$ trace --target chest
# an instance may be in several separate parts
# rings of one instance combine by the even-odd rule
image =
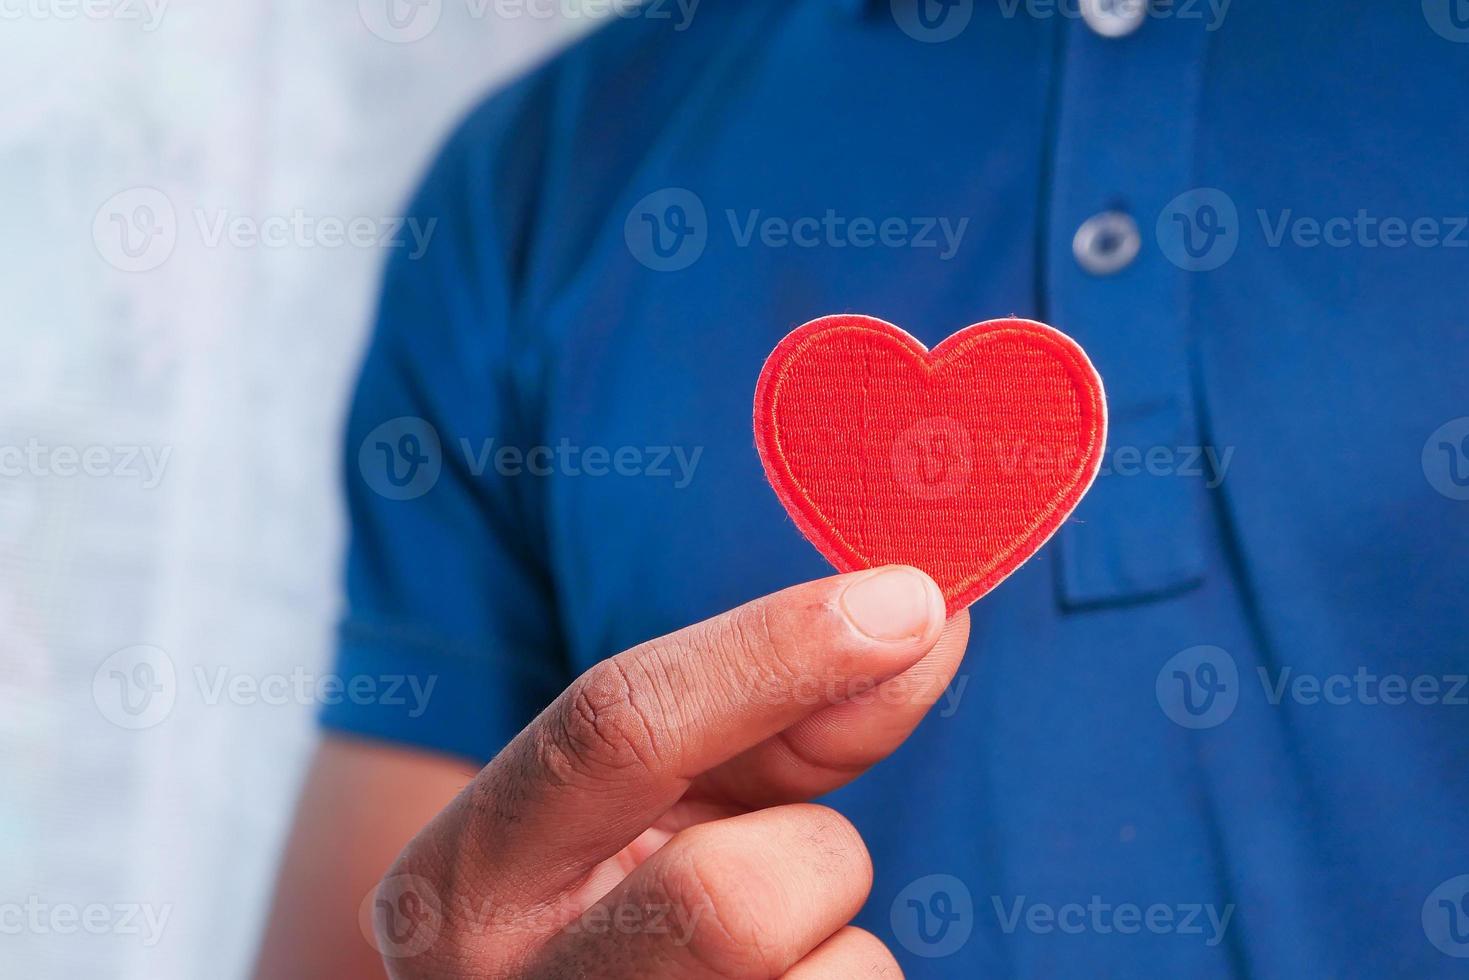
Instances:
[[[1204,569],[1205,525],[1226,521],[1253,574],[1330,608],[1381,605],[1383,565],[1413,561],[1431,584],[1401,597],[1418,604],[1463,593],[1442,541],[1465,533],[1462,506],[1434,485],[1469,470],[1469,446],[1423,453],[1433,431],[1469,412],[1463,395],[1469,370],[1469,188],[1458,175],[1469,150],[1463,111],[1426,77],[1465,77],[1465,53],[1390,12],[1377,23],[1288,24],[1302,46],[1290,50],[1278,24],[1243,10],[1190,56],[1193,89],[1183,99],[1126,91],[1126,109],[1086,102],[1075,77],[1117,55],[1085,37],[1057,46],[1047,24],[1012,29],[1010,45],[990,44],[969,63],[893,49],[883,80],[857,73],[854,53],[835,50],[823,76],[777,54],[723,124],[672,133],[611,215],[598,248],[549,316],[543,437],[578,462],[559,466],[544,488],[554,565],[575,658],[587,661],[776,588],[827,572],[766,487],[752,443],[751,401],[762,359],[791,327],[821,314],[857,310],[899,323],[930,346],[967,323],[1008,314],[1049,320],[1084,343],[1107,383],[1115,424],[1108,465],[1073,528],[1059,539],[1058,602],[1104,602],[1186,587]],[[1124,269],[1101,277],[1076,264],[1073,231],[1102,209],[1128,214],[1138,229],[1138,254]],[[1426,87],[1377,85],[1373,75],[1384,60],[1411,61]],[[938,87],[987,96],[957,99],[941,113],[912,111]],[[1300,77],[1302,88],[1285,99],[1256,80]],[[1158,132],[1176,131],[1178,146],[1155,153]],[[1078,104],[1116,119],[1076,118]],[[1149,72],[1122,73],[1141,86]]]

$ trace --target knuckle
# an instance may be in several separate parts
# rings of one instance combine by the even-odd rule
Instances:
[[[653,768],[664,749],[667,728],[641,703],[631,677],[615,659],[599,664],[574,683],[563,696],[557,710],[550,713],[536,740],[536,751],[540,764],[559,780],[570,783],[601,777],[639,767]]]
[[[692,842],[665,871],[660,885],[668,901],[696,924],[690,935],[688,949],[691,956],[717,976],[769,975],[779,962],[777,936],[758,898],[766,889],[751,886],[751,862],[719,847],[701,847]]]
[[[808,677],[811,669],[803,648],[802,632],[776,604],[775,599],[762,599],[738,608],[720,620],[722,632],[721,645],[731,653],[745,669],[777,682],[783,687],[793,686]]]

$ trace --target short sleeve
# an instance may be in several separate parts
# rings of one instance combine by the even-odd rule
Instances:
[[[345,432],[345,484],[349,518],[345,616],[341,622],[334,689],[322,692],[322,722],[329,730],[411,744],[479,760],[487,760],[563,688],[568,680],[545,561],[536,488],[495,474],[486,449],[519,442],[535,427],[524,406],[536,399],[515,381],[512,322],[522,289],[515,276],[525,250],[544,119],[529,81],[486,103],[462,125],[434,163],[409,209],[387,265],[374,331],[357,383]]]

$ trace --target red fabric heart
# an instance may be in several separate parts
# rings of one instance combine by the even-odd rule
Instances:
[[[990,591],[1038,550],[1076,507],[1098,473],[1105,442],[1106,408],[1102,382],[1081,347],[1057,330],[1032,320],[1007,319],[977,323],[954,334],[931,351],[898,327],[864,315],[833,315],[811,321],[786,336],[767,359],[757,385],[754,413],[756,444],[767,478],[803,534],[842,572],[888,564],[909,564],[928,572],[943,590],[950,615]]]

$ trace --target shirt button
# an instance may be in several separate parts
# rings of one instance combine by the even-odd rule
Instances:
[[[1118,211],[1106,211],[1088,218],[1078,229],[1073,239],[1073,254],[1082,268],[1093,275],[1102,276],[1111,275],[1127,267],[1138,255],[1141,243],[1139,228],[1131,215]]]
[[[1147,15],[1149,0],[1079,0],[1080,9],[1084,20],[1096,34],[1109,38],[1119,38],[1135,32],[1142,24]]]

